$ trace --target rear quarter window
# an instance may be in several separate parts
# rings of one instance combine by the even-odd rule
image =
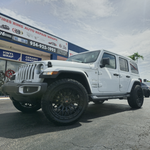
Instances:
[[[130,62],[131,72],[135,74],[139,74],[138,67],[136,63]]]

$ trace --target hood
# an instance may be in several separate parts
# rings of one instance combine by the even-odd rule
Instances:
[[[58,66],[67,67],[80,68],[87,68],[88,69],[92,67],[94,65],[87,63],[88,64],[75,62],[68,61],[54,60],[50,60],[50,61],[52,64],[52,66]]]
[[[42,61],[37,61],[26,63],[29,64],[40,64],[45,63],[43,64],[47,65],[49,61],[50,63],[51,61],[52,67],[61,67],[65,68],[68,67],[74,69],[72,68],[77,68],[90,69],[94,68],[94,64],[92,63],[81,63],[69,61],[55,60],[44,60]]]

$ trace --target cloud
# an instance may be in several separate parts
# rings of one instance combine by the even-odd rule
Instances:
[[[56,1],[58,0],[25,0],[28,2],[40,2],[49,3],[55,1]]]
[[[122,34],[121,36],[121,34],[113,38],[112,40],[110,39],[114,44],[114,47],[110,50],[115,51],[121,53],[127,52],[128,55],[132,55],[133,53],[137,52],[141,55],[145,55],[145,56],[149,53],[150,43],[149,41],[150,37],[150,31],[149,29],[142,32],[139,32],[135,34]]]
[[[150,66],[150,55],[149,51],[150,45],[149,38],[150,40],[150,29],[149,25],[150,21],[149,14],[150,14],[150,10],[148,7],[150,3],[148,0],[138,0],[123,1],[99,0],[57,0],[26,0],[22,1],[16,0],[7,3],[7,6],[4,2],[2,6],[1,5],[0,11],[5,14],[16,19],[35,27],[48,32],[54,35],[58,35],[59,37],[89,50],[101,49],[105,49],[128,56],[136,52],[144,56],[144,60],[139,60],[139,69],[142,75],[148,77],[147,71]]]
[[[80,0],[80,2],[77,0],[64,0],[66,4],[72,6],[72,8],[74,8],[72,12],[72,15],[75,11],[80,12],[81,16],[77,16],[80,17],[86,17],[84,16],[88,17],[90,14],[90,16],[99,17],[103,17],[112,16],[112,15],[114,11],[114,9],[111,2],[108,0],[103,0],[99,1],[95,0]]]
[[[102,17],[106,17],[114,15],[114,9],[111,2],[108,0],[99,0],[101,1],[93,0],[61,0],[63,1],[57,0],[25,0],[30,3],[37,2],[41,2],[43,5],[44,3],[47,4],[47,3],[51,4],[51,10],[50,10],[53,15],[58,16],[62,16],[59,18],[68,18],[72,20],[73,19],[79,19],[87,17],[93,18]]]
[[[136,52],[137,52],[144,57],[144,60],[140,59],[138,60],[138,64],[141,78],[145,78],[150,80],[150,75],[149,77],[150,71],[149,72],[150,64],[150,45],[150,41],[149,43],[150,35],[150,31],[149,29],[142,32],[139,32],[135,34],[121,34],[113,38],[112,40],[110,39],[114,44],[114,46],[115,47],[111,48],[111,51],[127,56],[134,54]]]
[[[45,26],[42,22],[38,22],[34,21],[31,19],[25,16],[20,15],[11,10],[4,8],[0,8],[0,11],[1,13],[13,18],[20,21],[24,23],[28,23],[27,24],[42,30],[47,32],[53,34],[53,32]]]

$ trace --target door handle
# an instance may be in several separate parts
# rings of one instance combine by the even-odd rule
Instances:
[[[126,76],[126,78],[130,78],[130,76]]]
[[[115,76],[119,76],[119,74],[112,74]]]

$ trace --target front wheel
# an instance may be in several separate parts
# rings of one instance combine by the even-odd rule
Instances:
[[[88,101],[88,95],[86,90],[82,84],[75,80],[69,79],[62,79],[55,82],[49,86],[45,94],[42,99],[42,109],[46,117],[51,121],[58,124],[70,124],[78,120],[85,111],[87,107]]]
[[[141,86],[139,85],[135,85],[132,90],[131,93],[130,97],[128,97],[128,103],[130,107],[137,109],[142,107],[144,100],[143,92]]]
[[[41,108],[41,104],[39,103],[33,104],[26,102],[28,103],[24,102],[13,101],[13,105],[14,105],[16,109],[20,110],[22,112],[27,113],[31,113],[35,112]]]

